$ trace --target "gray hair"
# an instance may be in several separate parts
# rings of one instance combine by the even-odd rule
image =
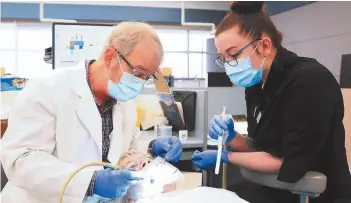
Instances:
[[[102,55],[105,50],[109,47],[117,48],[118,46],[120,52],[124,55],[126,55],[132,51],[136,47],[139,42],[146,40],[150,41],[155,46],[151,48],[162,58],[163,56],[163,48],[160,40],[155,30],[149,24],[141,22],[122,22],[114,27],[106,42],[103,51]]]

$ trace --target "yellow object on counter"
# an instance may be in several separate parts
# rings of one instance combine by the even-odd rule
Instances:
[[[163,77],[164,76],[168,76],[172,75],[172,68],[168,67],[163,68],[161,69]]]
[[[6,69],[4,67],[0,67],[0,76],[4,76],[6,73]]]
[[[142,118],[143,114],[143,110],[144,111],[142,107],[138,105],[136,105],[137,117],[136,127],[139,128],[141,127]]]

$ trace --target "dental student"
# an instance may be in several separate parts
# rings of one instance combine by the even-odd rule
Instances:
[[[142,93],[145,83],[151,84],[157,79],[154,75],[160,64],[163,54],[162,45],[154,29],[145,23],[135,22],[123,22],[114,27],[98,60],[87,63],[82,62],[75,67],[56,70],[48,77],[36,80],[31,80],[18,97],[9,115],[8,128],[2,139],[2,164],[9,181],[1,193],[3,202],[10,203],[29,202],[42,203],[57,202],[60,190],[68,175],[82,165],[92,162],[100,161],[109,162],[114,165],[122,154],[127,151],[141,149],[143,144],[139,138],[140,133],[136,127],[137,118],[135,105],[131,100]],[[68,185],[64,194],[63,202],[82,202],[92,196],[97,195],[104,198],[113,199],[120,198],[125,195],[129,187],[138,183],[142,178],[129,169],[117,170],[100,167],[92,167],[79,172]],[[149,151],[152,155],[164,157],[166,161],[173,162],[179,161],[182,153],[182,145],[176,137],[154,139],[149,145]],[[144,152],[148,151],[146,143]]]
[[[264,2],[246,2],[238,1],[231,4],[231,10],[217,27],[215,35],[215,42],[219,55],[215,63],[225,69],[230,80],[237,86],[246,88],[245,94],[248,122],[248,138],[242,135],[234,130],[235,122],[228,117],[215,116],[209,124],[209,135],[216,140],[225,131],[229,133],[224,142],[231,148],[222,153],[221,162],[235,164],[253,170],[267,172],[278,172],[278,180],[283,182],[294,183],[300,179],[309,171],[317,171],[327,175],[327,186],[325,191],[320,197],[311,199],[311,203],[344,203],[351,202],[351,177],[346,157],[345,142],[345,133],[343,123],[344,110],[341,90],[336,80],[329,70],[312,58],[301,57],[281,46],[282,36],[273,23],[264,8]],[[298,196],[286,191],[266,187],[245,181],[228,188],[250,203],[298,203]],[[216,161],[216,151],[205,151],[193,155],[193,163],[198,167],[204,169],[214,169]],[[305,31],[296,25],[295,35]]]

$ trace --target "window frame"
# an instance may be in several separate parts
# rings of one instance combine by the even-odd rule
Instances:
[[[178,53],[187,54],[187,63],[186,61],[187,67],[186,66],[187,73],[187,77],[180,77],[174,76],[174,80],[204,80],[208,77],[205,70],[206,63],[203,62],[207,50],[197,51],[190,51],[190,34],[193,30],[194,32],[201,31],[208,32],[209,38],[211,34],[211,28],[207,27],[189,26],[186,27],[177,25],[167,25],[151,24],[154,29],[159,30],[186,30],[186,51],[172,51],[170,50],[164,51],[164,54],[171,53]],[[15,63],[14,61],[15,66],[14,71],[16,71],[11,74],[17,75],[21,72],[19,65],[19,52],[23,51],[36,52],[40,52],[39,48],[28,49],[24,49],[20,48],[19,43],[19,30],[24,27],[37,27],[35,28],[44,27],[51,27],[51,23],[35,22],[26,22],[6,21],[5,19],[4,23],[13,24],[15,27],[15,45],[14,49],[0,49],[0,51],[15,51]],[[202,67],[200,77],[195,78],[190,76],[190,55],[195,53],[202,54]],[[44,48],[43,49],[43,58],[44,56]],[[94,22],[95,24],[100,22]]]
[[[187,54],[187,77],[178,77],[174,76],[175,81],[176,80],[205,80],[207,77],[205,72],[204,72],[206,64],[204,62],[203,64],[204,58],[203,58],[206,53],[206,50],[198,51],[191,51],[190,48],[190,32],[194,31],[196,32],[201,31],[208,32],[208,36],[210,37],[211,33],[211,29],[206,27],[192,27],[194,26],[189,27],[171,26],[152,25],[157,30],[159,29],[164,30],[168,30],[166,29],[173,30],[186,30],[187,40],[187,50],[185,51],[164,51],[164,54],[171,53],[183,53]],[[193,78],[195,77],[190,77],[190,55],[193,54],[202,54],[202,61],[201,59],[202,66],[201,73],[201,77]]]

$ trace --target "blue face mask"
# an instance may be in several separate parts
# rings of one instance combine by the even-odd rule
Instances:
[[[227,76],[229,77],[232,83],[238,86],[243,87],[250,87],[259,83],[262,79],[262,66],[265,60],[265,57],[263,60],[261,65],[259,69],[254,68],[251,63],[250,56],[248,56],[237,60],[237,64],[236,65],[236,61],[232,61],[224,64]],[[256,47],[254,51],[255,51],[257,47]]]
[[[108,91],[111,97],[112,97],[118,101],[121,102],[129,101],[129,100],[133,99],[142,93],[144,88],[144,85],[146,81],[126,72],[123,72],[120,81],[118,83],[114,83],[111,79],[109,79],[108,84]],[[120,61],[118,56],[118,58],[119,64],[122,70],[123,71]]]

